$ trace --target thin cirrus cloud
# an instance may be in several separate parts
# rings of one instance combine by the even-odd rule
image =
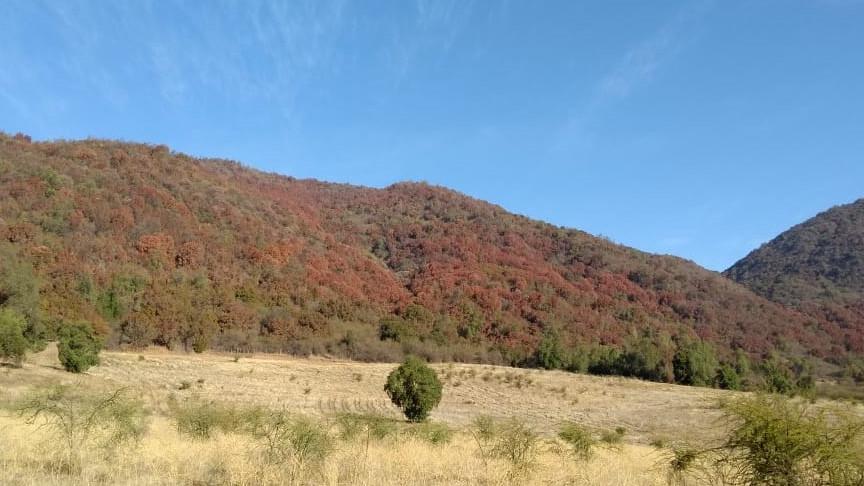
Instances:
[[[572,153],[588,150],[596,144],[592,126],[594,118],[605,109],[616,102],[631,96],[642,86],[652,81],[665,64],[669,62],[684,49],[694,30],[709,12],[714,4],[712,0],[702,0],[697,2],[687,4],[680,9],[653,34],[625,52],[613,69],[599,79],[585,104],[567,118],[550,146],[553,153]]]

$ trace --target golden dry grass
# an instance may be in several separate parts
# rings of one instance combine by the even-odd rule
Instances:
[[[718,433],[716,401],[726,392],[621,379],[480,365],[434,365],[445,383],[444,398],[432,415],[432,421],[445,423],[459,430],[450,444],[435,445],[412,438],[387,439],[369,445],[343,440],[321,470],[304,475],[303,484],[529,484],[666,485],[662,454],[646,444],[653,440],[700,440]],[[288,484],[284,469],[260,461],[261,452],[248,436],[228,434],[200,442],[178,434],[167,417],[169,398],[198,397],[237,404],[261,405],[325,419],[342,412],[371,413],[397,418],[401,416],[383,393],[383,383],[394,364],[371,364],[322,359],[302,359],[271,355],[235,358],[224,354],[189,355],[156,350],[140,353],[104,352],[101,365],[82,375],[72,375],[59,370],[53,348],[30,358],[22,370],[0,369],[0,399],[14,399],[36,386],[57,383],[104,389],[127,387],[155,413],[142,443],[121,449],[115,457],[105,458],[100,451],[85,452],[85,470],[72,475],[58,469],[47,432],[24,424],[22,420],[8,414],[0,419],[0,484]],[[519,419],[544,436],[536,467],[521,477],[511,477],[507,465],[498,459],[485,462],[467,426],[479,415]],[[580,461],[555,451],[554,433],[563,421],[574,421],[597,431],[621,427],[627,428],[626,443],[621,450],[600,449],[590,461]]]
[[[628,445],[620,451],[600,450],[590,462],[581,462],[549,452],[540,454],[537,465],[523,476],[509,477],[507,465],[500,461],[483,462],[471,437],[460,433],[450,444],[436,446],[414,439],[373,442],[367,452],[364,442],[339,442],[337,450],[320,471],[310,472],[303,477],[303,484],[342,485],[451,485],[560,484],[643,486],[664,484],[663,475],[655,467],[660,457],[657,452],[646,446]],[[59,470],[44,434],[11,419],[0,419],[5,446],[0,453],[0,485],[92,485],[101,484],[134,485],[226,484],[237,485],[288,484],[286,470],[259,460],[260,452],[249,438],[239,435],[219,435],[207,441],[196,441],[179,435],[165,418],[156,418],[140,445],[125,448],[108,461],[95,450],[85,457],[86,466],[80,475],[70,475]]]

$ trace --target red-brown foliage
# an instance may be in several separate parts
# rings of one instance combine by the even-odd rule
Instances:
[[[829,319],[812,318],[770,302],[715,273],[678,258],[645,254],[584,233],[513,215],[496,206],[427,184],[405,183],[374,189],[296,179],[249,170],[234,162],[194,159],[160,147],[104,141],[30,143],[0,134],[0,216],[2,237],[33,263],[43,281],[43,296],[52,308],[70,318],[99,316],[112,327],[115,343],[150,341],[167,345],[206,343],[231,347],[265,346],[269,349],[290,349],[297,340],[327,340],[327,350],[355,346],[355,336],[372,336],[383,317],[397,315],[415,329],[418,339],[452,349],[470,347],[485,357],[489,347],[516,353],[535,348],[546,328],[555,328],[566,346],[588,341],[617,344],[645,329],[700,336],[718,344],[723,351],[737,346],[758,354],[780,345],[820,356],[844,352],[843,335]],[[390,348],[381,348],[369,354],[388,355]]]

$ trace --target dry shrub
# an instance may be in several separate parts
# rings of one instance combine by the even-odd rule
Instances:
[[[82,466],[82,454],[90,449],[100,449],[103,454],[111,455],[124,444],[139,441],[147,429],[147,415],[141,403],[129,398],[125,389],[120,389],[110,392],[100,392],[67,386],[57,385],[42,389],[37,389],[16,404],[17,413],[29,424],[34,424],[48,430],[53,441],[59,449],[56,453],[61,468],[73,473],[80,473]]]
[[[697,449],[684,446],[672,449],[669,464],[669,476],[671,484],[685,484],[687,477],[701,481],[732,485],[803,486],[864,486],[864,421],[845,410],[820,408],[780,396],[757,395],[733,400],[722,405],[729,429],[726,437],[715,447]]]
[[[262,409],[255,407],[246,408],[222,404],[214,402],[205,402],[194,398],[181,403],[171,402],[170,409],[178,432],[196,439],[209,439],[217,431],[224,433],[248,433],[255,429],[265,413]]]
[[[296,480],[301,474],[318,472],[335,448],[335,441],[329,430],[324,424],[305,417],[295,417],[281,411],[274,411],[264,415],[253,431],[253,435],[263,447],[265,460],[272,464],[276,464],[286,467],[292,481]]]
[[[522,422],[514,418],[502,423],[494,423],[491,430],[493,434],[489,445],[488,452],[491,457],[505,460],[509,467],[508,475],[511,479],[519,477],[528,472],[536,465],[537,457],[540,452],[540,439],[539,435]]]
[[[559,431],[558,436],[568,447],[571,454],[575,457],[581,460],[589,460],[593,454],[593,448],[596,444],[596,441],[592,434],[585,428],[573,422],[568,422],[563,425]]]
[[[371,440],[375,440],[379,441],[397,435],[398,431],[398,422],[392,419],[378,415],[370,414],[349,414],[348,413],[337,416],[335,421],[338,432],[338,437],[343,440],[350,441],[360,438],[367,442]]]

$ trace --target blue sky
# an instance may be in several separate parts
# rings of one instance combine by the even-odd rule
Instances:
[[[177,151],[235,159],[255,167],[290,175],[381,187],[406,178],[444,185],[499,204],[512,211],[560,225],[579,228],[647,251],[677,254],[719,271],[788,227],[828,207],[864,196],[864,0],[610,1],[375,0],[286,2],[3,0],[0,18],[0,131],[27,133],[38,139],[99,137],[168,144]]]

